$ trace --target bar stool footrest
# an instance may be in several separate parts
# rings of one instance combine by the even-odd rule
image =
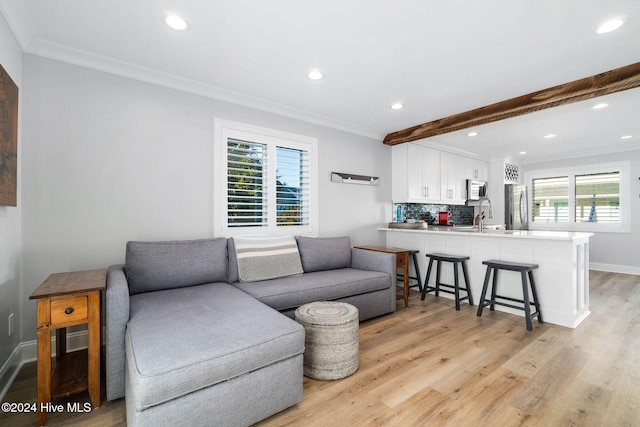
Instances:
[[[455,285],[443,284],[439,284],[440,287],[439,292],[443,292],[455,295]],[[439,290],[432,286],[428,286],[426,291],[425,293],[433,292]],[[469,295],[467,293],[467,295],[463,297],[459,297],[459,301],[469,299]],[[461,291],[466,291],[466,289],[464,288],[460,288]],[[450,288],[448,289],[442,289],[443,287],[446,288]],[[450,289],[454,289],[454,290],[448,290]]]
[[[504,302],[498,301],[493,301],[485,300],[484,305],[483,303],[482,307],[485,307],[493,305],[499,305],[509,307],[511,308],[520,310],[525,311],[523,307],[522,306],[518,306]],[[529,304],[535,308],[535,304],[530,302]],[[517,301],[515,302],[520,302],[524,303],[521,301]],[[531,317],[533,317],[533,314],[531,314]],[[537,314],[537,310],[535,313]]]
[[[409,286],[409,288],[417,287],[421,290],[422,286],[417,277],[409,276],[408,279],[410,283]],[[397,276],[397,281],[398,279],[401,283],[404,277],[402,276],[404,275],[399,274]],[[411,283],[412,279],[416,281],[416,283],[412,284]]]
[[[417,259],[417,255],[419,252],[419,250],[410,250],[409,255],[413,262],[416,275],[415,277],[409,275],[408,278],[409,283],[408,288],[418,287],[419,291],[422,292],[423,288],[421,276]],[[403,275],[398,274],[396,278],[404,280]],[[416,283],[412,285],[410,281],[415,279]]]

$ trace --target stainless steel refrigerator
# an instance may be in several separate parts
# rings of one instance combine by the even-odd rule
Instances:
[[[505,224],[507,230],[528,230],[528,199],[527,188],[525,185],[513,184],[505,184]]]

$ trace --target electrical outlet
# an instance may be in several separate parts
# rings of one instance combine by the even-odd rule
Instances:
[[[13,321],[14,319],[14,315],[12,312],[8,317],[8,336],[11,336],[13,333],[14,329],[14,325]]]

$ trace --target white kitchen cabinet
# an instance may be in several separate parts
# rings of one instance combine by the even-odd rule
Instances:
[[[465,204],[466,198],[466,179],[476,179],[486,181],[488,177],[488,163],[475,159],[443,151],[413,143],[406,143],[392,147],[392,201],[398,203],[430,203],[460,205]]]
[[[459,205],[465,203],[466,195],[466,190],[465,186],[467,177],[467,169],[466,167],[468,158],[450,153],[446,152],[440,152],[440,177],[441,187],[440,191],[441,199],[444,203]]]
[[[483,181],[488,181],[489,175],[489,167],[488,163],[481,160],[470,158],[466,158],[465,163],[464,161],[466,179],[471,179]]]
[[[441,198],[440,193],[440,152],[434,149],[415,144],[408,143],[392,146],[392,201],[397,202],[408,202],[412,203],[439,202]]]

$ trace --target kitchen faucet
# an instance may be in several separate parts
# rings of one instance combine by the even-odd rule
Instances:
[[[492,219],[493,218],[492,211],[492,206],[491,202],[489,198],[485,196],[484,196],[480,198],[478,206],[480,211],[479,218],[479,232],[483,232],[484,230],[484,213],[482,210],[481,211],[483,202],[485,201],[488,203],[489,207],[489,214],[488,218]]]

